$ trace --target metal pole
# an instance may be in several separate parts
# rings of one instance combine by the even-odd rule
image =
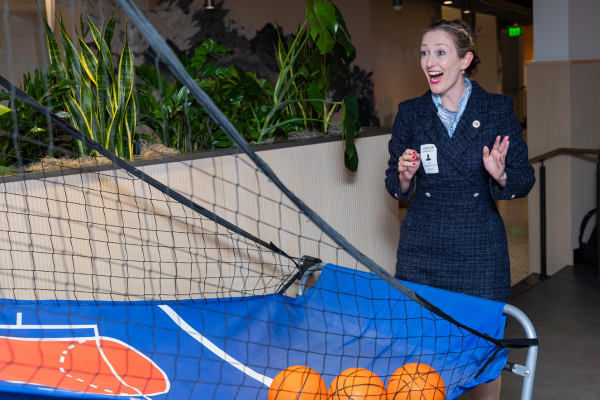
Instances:
[[[598,250],[597,255],[597,265],[600,274],[600,153],[598,157],[597,168],[597,181],[596,179],[597,187],[597,205],[596,209],[597,225],[598,232],[597,239],[598,240],[597,247]]]
[[[541,240],[541,279],[544,280],[547,278],[547,264],[546,241],[546,192],[545,169],[544,162],[542,159],[540,170],[540,218]]]
[[[532,346],[528,348],[526,360],[526,367],[529,369],[530,373],[524,377],[521,400],[532,400],[533,387],[537,362],[538,346]],[[529,339],[537,338],[535,330],[529,318],[520,310],[513,306],[507,304],[504,307],[503,314],[514,317],[522,326],[526,334]]]

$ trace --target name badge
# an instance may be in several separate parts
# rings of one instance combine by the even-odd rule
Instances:
[[[421,146],[421,152],[420,150],[421,157],[421,161],[425,170],[426,174],[435,174],[439,172],[438,168],[437,159],[437,147],[433,144],[426,144]]]

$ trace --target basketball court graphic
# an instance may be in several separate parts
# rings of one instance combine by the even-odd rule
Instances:
[[[322,270],[320,279],[303,295],[295,298],[281,295],[248,297],[227,301],[110,302],[19,304],[0,304],[0,393],[26,394],[37,400],[42,393],[57,398],[114,398],[163,400],[174,399],[214,399],[267,400],[275,378],[284,370],[298,365],[319,375],[328,389],[340,374],[350,368],[367,370],[380,378],[386,386],[395,370],[409,363],[422,363],[437,371],[445,387],[446,400],[457,398],[467,385],[493,380],[506,361],[507,352],[503,350],[494,355],[474,337],[460,338],[460,346],[470,346],[468,357],[454,357],[457,341],[442,341],[420,335],[422,324],[411,324],[412,318],[422,316],[417,304],[398,301],[402,295],[388,289],[387,283],[362,272],[347,273],[347,269],[329,264]],[[496,317],[479,322],[478,327],[497,337],[501,335],[503,305],[407,283],[415,290],[447,308],[455,316],[467,307],[475,310],[472,321],[482,312]],[[359,290],[355,275],[367,278],[372,290],[384,298],[397,301],[394,308],[364,307],[344,301]],[[432,317],[428,323],[434,324],[437,331],[450,336],[452,326]],[[455,374],[458,369],[468,378],[480,373],[474,382]],[[376,331],[369,321],[378,321]]]
[[[0,336],[0,380],[10,382],[37,386],[41,390],[49,390],[56,389],[61,391],[118,396],[138,397],[147,398],[168,392],[170,385],[167,375],[150,359],[129,345],[113,338],[98,336],[98,325],[23,325],[22,320],[22,313],[17,313],[17,323],[13,325],[0,325],[0,329],[14,332],[51,331],[93,331],[95,336],[86,336],[65,338],[39,337]]]

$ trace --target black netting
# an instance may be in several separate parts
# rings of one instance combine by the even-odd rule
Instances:
[[[213,76],[234,73],[204,65],[202,72],[186,70],[172,51],[147,19],[152,13],[143,14],[130,0],[117,2],[52,3],[24,11],[11,1],[4,1],[3,22],[0,115],[0,397],[16,396],[165,398],[180,399],[385,399],[410,399],[451,400],[478,383],[496,379],[506,359],[501,306],[400,282],[357,250],[282,184],[273,170],[255,154],[246,141],[259,140],[239,118],[232,123],[212,101],[234,102],[237,94],[222,87],[210,97],[204,92]],[[264,99],[254,93],[240,112],[261,111]],[[37,46],[33,52],[19,49],[27,34]],[[304,291],[302,276],[308,267],[313,275]],[[55,12],[54,23],[45,22]]]

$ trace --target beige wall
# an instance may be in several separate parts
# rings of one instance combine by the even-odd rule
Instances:
[[[266,250],[260,260],[253,244],[191,211],[122,171],[108,171],[99,174],[87,173],[0,184],[0,298],[38,299],[127,300],[218,297],[217,292],[228,295],[268,294],[271,275],[280,277],[296,270],[272,264],[292,265]],[[385,191],[383,170],[386,164],[388,135],[357,139],[361,163],[357,174],[348,174],[343,164],[344,145],[342,141],[259,152],[259,156],[270,165],[285,185],[362,252],[388,271],[394,274],[400,222],[398,203]],[[315,256],[325,261],[351,268],[357,267],[357,262],[342,251],[291,204],[254,166],[245,154],[139,167],[142,171],[227,220],[268,242],[272,242],[294,257]],[[248,293],[239,293],[243,286],[258,290]]]
[[[428,82],[420,66],[420,47],[422,32],[427,26],[441,18],[440,7],[416,0],[405,0],[402,10],[396,12],[392,10],[391,2],[383,1],[370,1],[371,33],[371,51],[376,108],[382,126],[391,127],[397,111],[398,104],[402,101],[423,95],[429,88]]]
[[[0,74],[17,86],[23,82],[23,74],[34,73],[35,69],[41,70],[43,65],[49,66],[46,34],[43,28],[42,17],[38,12],[35,2],[29,2],[9,0],[7,9],[10,16],[8,17],[9,35],[8,37],[3,25],[0,31],[0,49],[2,53],[0,57]],[[62,14],[64,24],[71,37],[74,37],[73,17],[77,18],[79,24],[80,7],[79,2],[75,2],[75,6],[58,4],[54,5],[55,14]],[[60,30],[56,24],[53,29],[62,55],[62,44],[60,38]],[[48,18],[45,7],[47,2],[39,1],[44,17]],[[0,12],[5,10],[5,3],[0,1]]]
[[[477,13],[476,18],[477,47],[481,64],[478,65],[476,73],[472,76],[472,80],[476,81],[481,85],[483,89],[491,93],[497,93],[499,83],[498,64],[497,56],[498,52],[496,17],[487,14]]]
[[[600,59],[587,61],[567,61],[533,62],[527,64],[528,96],[528,141],[531,158],[562,147],[600,149],[600,117],[595,106],[597,95],[594,87],[588,83],[588,77],[600,74]],[[552,274],[565,266],[573,263],[572,250],[578,247],[577,240],[581,220],[588,211],[595,207],[595,167],[596,157],[588,157],[589,161],[569,156],[561,156],[545,161],[546,171],[547,245],[548,273]],[[532,272],[540,272],[539,162],[535,165],[538,181],[529,197],[530,233],[530,256]]]
[[[22,74],[32,71],[36,68],[40,68],[43,62],[42,57],[42,46],[46,46],[43,35],[42,37],[34,29],[38,29],[39,25],[38,16],[34,1],[29,4],[19,4],[24,2],[9,1],[7,9],[4,2],[0,3],[0,11],[7,11],[11,15],[7,17],[9,32],[7,36],[4,17],[1,24],[0,35],[0,74],[18,86],[18,82],[22,82]]]
[[[460,8],[454,7],[445,6],[441,6],[441,18],[449,21],[457,19],[462,19],[463,14]]]

